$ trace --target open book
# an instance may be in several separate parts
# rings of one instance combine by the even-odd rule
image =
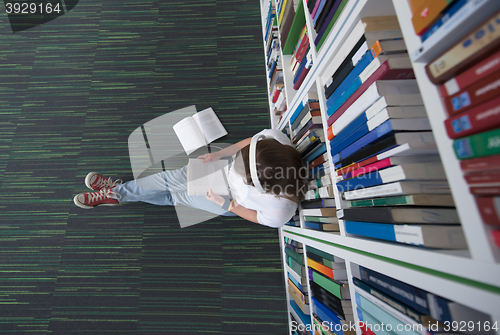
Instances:
[[[189,159],[187,171],[187,189],[188,195],[205,195],[210,188],[215,194],[223,196],[229,195],[228,183],[227,178],[229,168],[227,160],[221,160],[213,162],[209,162],[203,163],[203,160],[199,159]]]
[[[194,114],[193,116],[184,118],[173,126],[173,129],[179,139],[179,140],[187,155],[221,137],[227,135],[227,132],[211,107]]]

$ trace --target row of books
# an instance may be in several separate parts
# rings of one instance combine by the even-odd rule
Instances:
[[[307,0],[307,6],[315,32],[315,36],[314,45],[316,46],[316,50],[319,51],[332,28],[335,24],[343,9],[347,3],[347,0]]]
[[[327,334],[337,334],[352,335],[356,334],[356,329],[348,282],[345,260],[338,257],[309,246],[306,249],[308,269],[309,283],[311,294],[311,301],[313,317],[313,321],[315,325],[315,330],[321,329]]]
[[[309,298],[309,292],[307,284],[307,276],[304,258],[304,249],[303,244],[292,239],[288,238],[284,238],[286,265],[288,293],[290,298],[289,303],[291,314],[292,324],[297,328],[304,329],[311,326]]]
[[[465,238],[451,196],[449,187],[421,97],[405,47],[398,38],[400,32],[393,16],[377,20],[381,31],[374,27],[369,31],[365,31],[371,18],[360,19],[361,25],[354,27],[355,39],[350,50],[344,50],[344,57],[336,60],[336,68],[330,84],[325,90],[329,117],[327,134],[331,151],[331,159],[337,174],[336,186],[343,198],[348,201],[349,207],[338,211],[337,216],[344,221],[347,233],[396,242],[435,248],[446,248],[459,249],[466,248]],[[394,40],[379,40],[373,44],[366,43],[372,38],[395,36]],[[330,85],[335,85],[335,89],[329,89]]]
[[[390,277],[365,267],[360,266],[351,263],[353,278],[357,316],[364,326],[361,333],[368,334],[380,334],[381,325],[386,325],[382,328],[383,333],[397,334],[412,335],[421,335],[443,333],[455,333],[452,324],[480,324],[485,326],[461,329],[469,334],[495,334],[498,326],[489,315],[483,313]]]
[[[312,66],[312,55],[310,52],[310,48],[309,37],[307,31],[307,26],[308,25],[304,24],[298,40],[293,52],[290,64],[291,70],[294,76],[293,83],[293,89],[297,91],[300,87]]]
[[[277,21],[280,33],[280,40],[284,54],[290,54],[292,49],[296,42],[301,29],[305,21],[302,0],[278,0],[276,6],[276,11]]]
[[[467,34],[457,43],[426,65],[426,70],[430,80],[438,86],[448,117],[445,121],[445,126],[449,137],[454,140],[453,144],[455,153],[461,164],[465,179],[470,188],[470,192],[476,197],[476,202],[484,223],[492,225],[500,225],[500,151],[500,35],[498,29],[500,21],[500,12],[498,12]],[[493,231],[494,239],[500,247],[498,239],[500,231]]]

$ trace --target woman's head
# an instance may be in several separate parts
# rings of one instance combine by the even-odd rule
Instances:
[[[307,174],[307,170],[304,166],[300,155],[294,147],[288,145],[284,145],[274,139],[263,139],[257,142],[256,151],[256,161],[257,173],[260,182],[265,191],[275,195],[284,197],[296,202],[298,202],[304,199]],[[245,169],[246,184],[253,185],[250,171],[249,160],[249,145],[240,150],[241,152]]]

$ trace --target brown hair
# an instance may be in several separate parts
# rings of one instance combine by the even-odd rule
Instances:
[[[306,188],[307,171],[303,164],[301,157],[297,150],[293,147],[288,145],[284,145],[274,139],[264,139],[257,142],[256,151],[256,157],[257,173],[261,184],[265,191],[280,197],[283,197],[298,203],[304,199]],[[253,186],[249,165],[249,145],[241,149],[241,153],[245,169],[245,175],[246,183]]]

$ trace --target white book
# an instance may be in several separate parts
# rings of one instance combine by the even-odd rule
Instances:
[[[224,196],[229,195],[229,191],[227,179],[228,169],[228,160],[221,160],[203,163],[203,160],[199,159],[189,159],[187,170],[187,193],[191,196],[201,196],[206,195],[209,189],[212,189],[213,193],[219,195]]]
[[[377,156],[378,161],[389,157],[402,156],[415,156],[434,155],[438,155],[437,147],[435,143],[406,143],[397,146],[382,153]]]
[[[432,130],[428,118],[420,118],[398,119],[390,119],[390,118],[387,112],[379,114],[375,117],[367,121],[367,125],[369,130],[370,131],[376,128],[386,121],[391,120],[390,122],[393,129],[402,130],[414,131],[415,130]]]
[[[193,116],[184,118],[173,126],[173,129],[186,153],[188,155],[200,148],[207,145],[213,141],[226,135],[228,133],[211,107],[206,109],[194,114]]]
[[[379,170],[378,169],[378,173],[383,182],[384,183],[388,183],[401,180],[446,180],[446,176],[441,162],[437,162],[435,163],[421,163],[398,165]]]
[[[384,96],[384,101],[379,103],[381,105],[385,102],[395,106],[402,105],[422,105],[423,102],[415,80],[383,80],[374,82],[332,125],[333,134],[336,135],[371,106]]]
[[[377,112],[378,107],[374,110],[371,109],[371,107],[366,110],[365,113],[367,120],[369,120],[381,113],[387,113],[388,117],[397,119],[414,118],[427,118],[426,110],[424,106],[389,106],[385,103],[387,102],[383,97],[378,100],[374,105],[378,103],[378,101],[383,101],[384,105],[383,109],[382,109]]]
[[[344,196],[346,200],[364,199],[367,198],[391,196],[418,194],[450,194],[449,185],[447,181],[401,181],[397,182],[354,190],[344,192]]]
[[[411,69],[412,65],[409,57],[406,53],[404,54],[384,55],[380,55],[372,60],[368,66],[363,70],[359,76],[361,83],[363,83],[368,80],[371,75],[387,60],[389,65],[391,69]]]

